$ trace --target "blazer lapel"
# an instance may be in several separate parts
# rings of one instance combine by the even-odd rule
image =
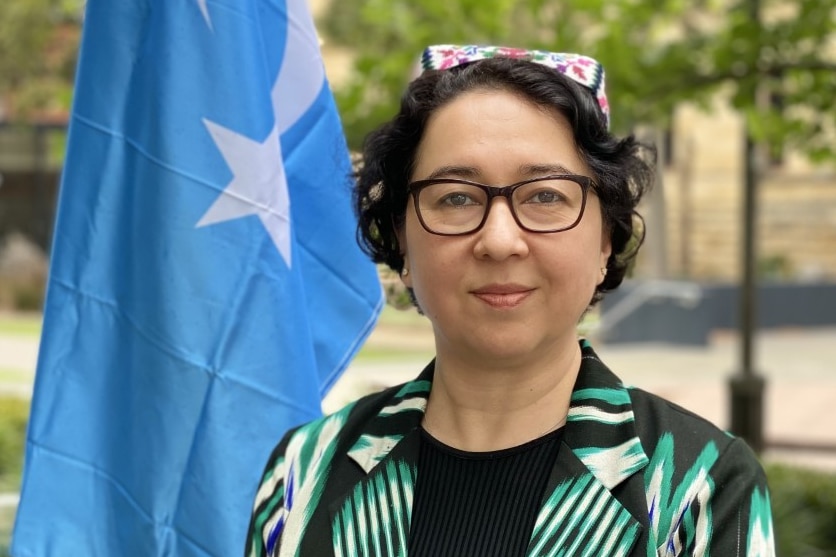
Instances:
[[[641,532],[641,525],[597,478],[574,454],[564,442],[550,479],[548,490],[533,530],[527,553],[530,557],[565,556],[613,557],[628,555]]]
[[[546,492],[529,544],[528,555],[540,557],[550,555],[612,557],[629,555],[642,532],[642,522],[631,514],[613,494],[614,489],[638,471],[647,466],[648,460],[636,433],[632,408],[628,391],[621,383],[598,359],[588,344],[584,342],[582,367],[572,395],[563,444],[551,473]]]
[[[425,411],[430,388],[433,366],[432,362],[416,381],[405,384],[368,425],[348,452],[348,456],[361,468],[365,476],[351,491],[331,508],[333,539],[335,557],[363,555],[370,557],[385,557],[406,556],[421,435],[417,430]]]

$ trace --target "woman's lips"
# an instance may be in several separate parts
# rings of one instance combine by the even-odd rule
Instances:
[[[511,308],[519,305],[533,292],[533,288],[517,285],[490,285],[473,290],[472,294],[490,306],[497,308]]]

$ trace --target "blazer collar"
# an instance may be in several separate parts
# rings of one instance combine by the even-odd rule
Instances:
[[[581,340],[582,364],[571,398],[564,440],[575,455],[603,486],[610,490],[649,463],[636,431],[632,406],[628,390],[621,382],[600,360],[587,340]],[[404,384],[371,421],[347,454],[368,474],[410,433],[418,427],[426,409],[434,371],[434,361],[429,363],[416,380]]]
[[[377,414],[367,424],[364,430],[348,452],[348,456],[353,460],[369,475],[407,435],[416,430],[422,421],[426,408],[431,387],[435,361],[433,360],[427,365],[418,378],[401,386],[396,393]]]
[[[611,490],[630,476],[647,465],[649,460],[642,446],[636,430],[634,415],[629,391],[615,375],[602,363],[586,340],[581,342],[582,352],[582,362],[581,369],[572,394],[565,435],[565,442],[579,459],[607,489]]]

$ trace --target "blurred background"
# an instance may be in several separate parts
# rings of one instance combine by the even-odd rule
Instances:
[[[338,101],[349,146],[358,150],[366,133],[394,113],[424,45],[443,43],[480,43],[585,53],[604,63],[615,133],[633,133],[657,147],[658,182],[642,208],[648,237],[628,282],[588,315],[582,327],[606,362],[626,381],[662,395],[745,437],[762,455],[770,476],[780,556],[836,557],[836,177],[836,0],[309,0],[319,28],[327,72]],[[29,401],[35,369],[56,202],[70,116],[73,78],[83,22],[84,0],[3,0],[0,4],[0,556],[4,553],[16,506]],[[324,403],[326,412],[365,392],[412,378],[432,355],[432,333],[426,320],[412,310],[397,278],[380,269],[390,302],[369,341]]]

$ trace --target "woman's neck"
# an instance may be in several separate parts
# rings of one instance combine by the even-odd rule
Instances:
[[[466,451],[492,451],[520,445],[556,429],[565,423],[572,391],[581,363],[580,345],[576,342],[570,348],[564,349],[546,358],[511,367],[475,364],[442,354],[437,357],[434,378],[423,426],[431,435],[447,445]]]

